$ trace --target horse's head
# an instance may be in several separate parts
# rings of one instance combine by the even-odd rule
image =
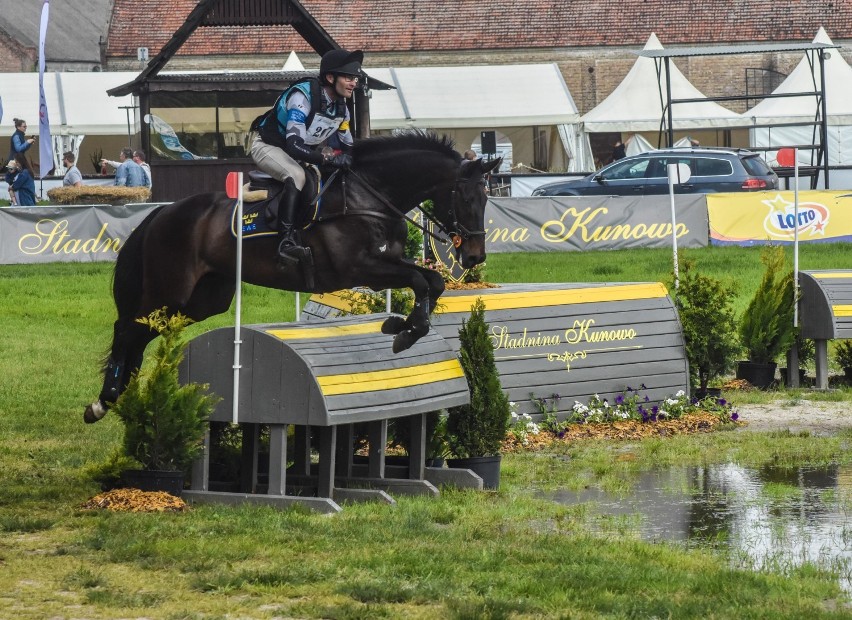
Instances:
[[[498,159],[486,162],[481,159],[462,161],[454,187],[445,201],[435,200],[435,215],[449,235],[455,248],[458,262],[467,270],[486,260],[484,215],[487,198],[485,187],[485,175],[493,170],[498,168],[502,160]]]

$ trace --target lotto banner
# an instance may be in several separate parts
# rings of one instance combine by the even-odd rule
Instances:
[[[797,220],[794,207],[794,195],[793,191],[746,193],[711,194],[707,196],[711,243],[715,245],[755,245],[771,243],[793,243],[797,227],[799,242],[827,242],[852,241],[852,194],[849,190],[839,191],[810,191],[799,191],[799,207]]]

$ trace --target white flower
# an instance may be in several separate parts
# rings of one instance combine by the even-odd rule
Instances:
[[[513,411],[511,413],[511,417],[513,421],[517,421],[517,420],[519,417],[517,413]]]
[[[674,405],[678,404],[679,401],[675,399],[673,399],[669,398],[671,399],[666,399],[665,403],[668,405]]]
[[[522,414],[523,419],[527,420],[531,420],[532,419],[530,414],[526,413]]]
[[[680,390],[674,395],[678,398],[685,396],[685,394],[684,390]]]

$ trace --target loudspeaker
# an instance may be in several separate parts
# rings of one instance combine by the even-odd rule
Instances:
[[[490,154],[494,155],[497,151],[496,146],[496,131],[481,131],[481,152],[484,154]]]

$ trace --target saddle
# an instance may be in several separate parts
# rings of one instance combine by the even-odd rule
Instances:
[[[244,186],[243,197],[244,201],[242,226],[244,239],[277,234],[277,214],[279,202],[284,192],[284,185],[269,175],[260,171],[249,171],[249,182]],[[314,165],[303,165],[306,173],[306,182],[300,193],[298,214],[295,223],[297,227],[303,230],[309,229],[314,223],[344,214],[342,210],[335,211],[323,204],[322,195],[324,188],[319,170]],[[237,212],[235,203],[233,209],[231,233],[236,237],[237,233]],[[325,186],[333,180],[333,176],[324,182]]]

